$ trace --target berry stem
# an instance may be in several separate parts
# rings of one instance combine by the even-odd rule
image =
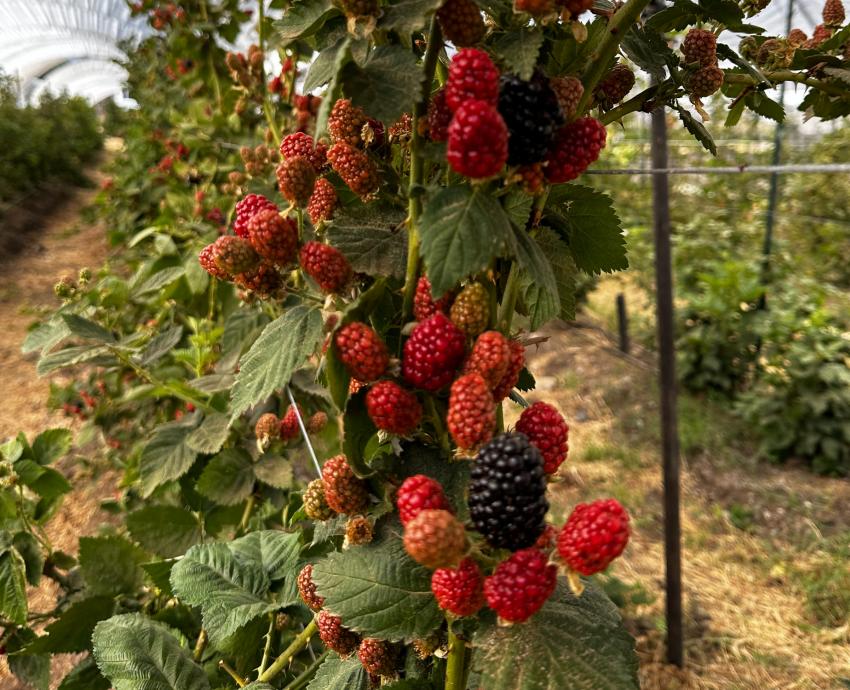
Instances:
[[[500,328],[507,336],[510,332],[512,321],[518,297],[520,285],[520,270],[516,262],[513,262],[508,276],[499,313],[499,322]]]
[[[631,27],[638,19],[641,13],[651,0],[627,0],[626,4],[614,13],[609,21],[606,34],[597,51],[591,55],[589,66],[585,72],[583,80],[584,91],[576,109],[577,116],[581,116],[589,109],[595,88],[608,70],[611,60],[616,53],[621,42],[625,37]]]
[[[775,86],[781,83],[790,81],[804,84],[811,87],[816,88],[828,94],[841,97],[846,97],[847,93],[843,87],[829,84],[820,80],[808,77],[804,74],[800,74],[787,70],[781,70],[777,71],[764,73],[764,76]],[[740,84],[753,85],[757,83],[750,75],[726,73],[724,77],[724,83],[731,84]]]
[[[314,619],[293,641],[264,672],[259,675],[258,682],[263,682],[268,683],[280,673],[287,665],[294,656],[306,647],[313,635],[317,634],[318,628],[317,624]]]
[[[275,630],[275,614],[270,612],[269,617],[270,622],[266,637],[263,654],[258,670],[258,674],[262,674],[267,668],[271,652],[271,648]]]
[[[224,671],[234,680],[238,687],[244,687],[249,683],[244,679],[224,660],[220,660],[218,666]]]
[[[668,81],[661,84],[652,86],[607,112],[599,118],[600,122],[606,125],[621,119],[626,115],[636,111],[641,111],[645,108],[646,104],[654,98]]]
[[[426,114],[432,85],[440,51],[442,47],[442,36],[438,20],[434,16],[431,21],[424,60],[424,77],[421,97],[414,107],[410,151],[410,172],[408,192],[409,211],[408,216],[409,231],[408,236],[408,252],[404,290],[403,314],[406,321],[412,313],[413,300],[419,273],[419,253],[420,241],[416,225],[422,209],[420,194],[424,170],[424,163],[420,150],[422,141],[419,132],[419,121]]]
[[[315,674],[319,667],[328,655],[330,651],[326,650],[319,656],[318,656],[312,664],[294,680],[289,685],[285,686],[284,690],[299,690],[307,685]]]
[[[466,644],[463,640],[456,636],[449,625],[448,640],[448,653],[446,671],[445,690],[465,690],[464,679],[466,675],[467,657],[467,651]]]

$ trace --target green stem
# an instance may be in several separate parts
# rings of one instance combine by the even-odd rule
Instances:
[[[781,70],[777,71],[764,73],[764,76],[774,85],[784,82],[794,82],[803,84],[820,90],[828,94],[846,98],[848,93],[847,90],[820,80],[808,77],[804,74],[800,74],[789,70]],[[733,74],[727,73],[724,78],[724,82],[730,84],[734,83],[739,84],[755,85],[758,82],[752,77],[745,74]]]
[[[654,85],[602,115],[599,119],[601,123],[606,125],[621,119],[626,115],[638,111],[642,111],[646,105],[659,91],[659,85]]]
[[[246,530],[255,505],[255,497],[252,493],[249,497],[246,503],[240,522],[239,529],[240,533],[245,533]]]
[[[126,366],[132,369],[138,376],[152,385],[163,388],[175,397],[189,403],[193,404],[196,408],[209,412],[214,412],[215,410],[205,402],[194,396],[190,395],[159,379],[150,372],[136,364],[133,360],[118,348],[110,347],[109,350],[113,354]]]
[[[589,109],[595,88],[606,72],[611,60],[615,55],[621,42],[630,28],[638,19],[650,0],[629,0],[610,17],[606,35],[595,52],[591,55],[589,65],[583,77],[584,92],[576,108],[576,113],[580,116]]]
[[[449,626],[448,641],[448,654],[446,670],[445,690],[465,690],[464,683],[464,678],[466,674],[467,656],[467,652],[466,643],[455,635]]]
[[[287,648],[263,673],[259,675],[258,681],[268,683],[282,671],[295,655],[305,648],[311,637],[319,630],[314,619],[293,641]]]
[[[244,687],[249,683],[244,679],[224,660],[219,660],[219,667],[227,673],[236,683],[239,688]]]
[[[193,651],[193,660],[196,662],[200,662],[202,658],[208,642],[208,636],[206,630],[202,628]]]
[[[520,282],[520,270],[518,265],[515,261],[511,267],[508,277],[503,296],[499,314],[499,322],[500,328],[505,334],[509,334],[519,292]]]
[[[285,686],[284,690],[299,690],[305,686],[310,681],[320,665],[328,655],[328,651],[326,650],[303,672],[294,680],[289,685]]]
[[[424,81],[421,97],[414,107],[410,151],[410,174],[408,192],[409,207],[408,216],[409,229],[408,236],[408,253],[404,291],[403,313],[405,320],[411,315],[415,290],[418,278],[420,241],[417,224],[421,211],[420,188],[423,182],[424,162],[421,153],[421,137],[419,133],[419,121],[426,113],[439,53],[442,46],[442,33],[435,16],[431,21],[424,60]]]
[[[271,651],[271,647],[275,628],[275,614],[271,613],[269,616],[270,622],[268,631],[266,637],[263,654],[258,670],[260,676],[264,672],[268,665]]]
[[[281,140],[281,133],[274,118],[274,114],[265,81],[265,69],[263,64],[262,76],[263,109],[265,118],[269,128],[276,143],[279,147]],[[258,5],[258,41],[260,50],[265,54],[265,0],[259,0]]]

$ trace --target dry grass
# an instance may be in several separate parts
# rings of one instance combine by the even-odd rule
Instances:
[[[846,543],[850,534],[850,485],[845,481],[818,477],[801,468],[779,468],[756,461],[745,433],[725,411],[705,401],[683,398],[680,410],[683,446],[682,489],[683,571],[687,666],[683,671],[664,664],[663,519],[655,364],[646,352],[624,358],[601,330],[587,325],[550,331],[551,340],[530,358],[540,388],[529,397],[557,403],[571,424],[570,458],[551,494],[556,517],[564,517],[576,502],[614,495],[632,511],[635,531],[627,552],[611,571],[618,580],[646,592],[651,602],[627,606],[624,615],[637,640],[643,687],[648,690],[801,690],[843,688],[842,680],[850,677],[850,623],[827,628],[813,624],[802,583],[820,567],[847,568],[848,561],[824,556],[833,553],[836,541]],[[601,295],[612,298],[618,287],[604,286]]]

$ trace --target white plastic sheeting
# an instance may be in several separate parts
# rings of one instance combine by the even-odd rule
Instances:
[[[114,61],[125,57],[117,44],[144,31],[144,20],[131,17],[124,0],[0,0],[0,70],[20,79],[22,99],[33,100],[46,90],[56,93],[66,90],[72,94],[85,96],[93,104],[112,97],[123,103],[123,83],[127,75]]]

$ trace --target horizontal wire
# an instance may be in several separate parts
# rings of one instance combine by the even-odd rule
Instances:
[[[752,174],[768,174],[845,172],[850,173],[850,163],[845,164],[798,164],[776,165],[751,165],[707,167],[677,167],[653,169],[649,168],[636,168],[597,170],[587,169],[584,174],[589,175],[642,175],[665,174],[674,175],[689,174],[698,175],[751,173]]]

